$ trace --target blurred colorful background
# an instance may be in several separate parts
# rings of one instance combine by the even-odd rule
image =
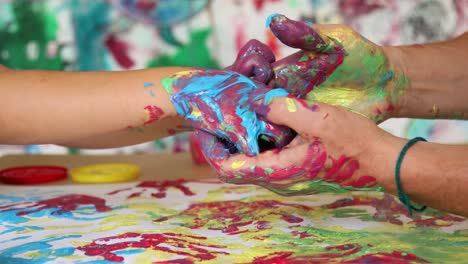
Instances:
[[[293,52],[279,43],[265,26],[265,20],[271,13],[282,13],[293,19],[305,19],[320,23],[342,23],[350,25],[367,38],[381,45],[400,45],[440,41],[452,38],[468,30],[468,0],[251,0],[48,0],[0,0],[0,63],[14,69],[39,69],[77,71],[106,70],[115,71],[163,66],[192,66],[212,68],[221,68],[231,64],[242,45],[250,39],[255,38],[267,43],[279,58]],[[399,136],[406,137],[422,136],[436,142],[453,143],[468,142],[468,121],[391,119],[380,126]],[[0,154],[37,153],[57,154],[64,153],[98,154],[129,153],[181,152],[188,150],[188,134],[179,134],[173,137],[124,148],[100,150],[79,150],[50,145],[10,146],[0,145]]]

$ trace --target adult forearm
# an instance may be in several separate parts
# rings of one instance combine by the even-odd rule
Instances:
[[[449,212],[465,216],[468,216],[468,180],[468,163],[465,161],[468,154],[468,146],[456,145],[447,145],[424,142],[418,142],[409,149],[403,160],[400,172],[401,181],[403,190],[410,197],[412,201]],[[397,189],[395,181],[395,165],[399,153],[408,140],[392,137],[379,147],[382,158],[380,167],[381,171],[377,173],[379,184],[388,192],[397,195]]]
[[[164,90],[161,84],[162,79],[184,69],[175,67],[122,72],[61,72],[39,71],[8,71],[0,72],[0,78],[2,82],[0,89],[0,97],[2,101],[0,120],[2,127],[0,134],[0,142],[10,144],[51,143],[61,144],[75,141],[84,138],[97,137],[111,133],[119,133],[149,124],[161,120],[177,116],[175,110],[169,99],[170,95]],[[160,128],[164,133],[156,133],[154,137],[167,133],[167,128],[172,128],[171,121]]]
[[[403,73],[409,81],[407,89],[405,90],[398,103],[398,107],[394,117],[426,118],[438,118],[449,119],[453,118],[464,119],[468,119],[468,104],[466,103],[468,99],[468,33],[466,33],[455,39],[445,42],[421,45],[386,47],[384,49],[391,62],[392,66]]]

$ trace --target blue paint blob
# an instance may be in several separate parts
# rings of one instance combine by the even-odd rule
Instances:
[[[275,13],[271,15],[266,19],[266,26],[267,28],[271,25],[272,21],[275,17],[280,16],[280,14],[276,13]]]

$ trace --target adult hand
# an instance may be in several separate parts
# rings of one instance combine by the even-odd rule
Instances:
[[[377,184],[376,176],[381,174],[377,169],[383,168],[374,164],[381,164],[391,156],[396,157],[397,153],[383,153],[385,137],[393,137],[381,129],[368,119],[339,107],[319,103],[310,105],[306,101],[290,97],[274,99],[267,110],[261,109],[257,111],[275,124],[288,126],[295,130],[298,134],[292,142],[283,148],[266,151],[255,157],[249,157],[245,155],[229,155],[219,144],[211,143],[209,137],[202,137],[208,140],[200,142],[214,155],[209,160],[216,169],[221,180],[232,183],[241,184],[256,184],[267,188],[275,192],[285,195],[310,194],[319,192],[349,189],[359,189],[372,187]]]
[[[172,94],[171,99],[178,113],[190,122],[195,129],[203,131],[212,136],[212,140],[223,144],[224,148],[232,153],[243,153],[247,155],[258,155],[261,149],[258,143],[260,137],[277,147],[282,147],[292,134],[289,128],[270,124],[266,122],[254,112],[252,106],[261,107],[277,96],[283,96],[288,93],[281,89],[269,89],[264,84],[256,82],[238,73],[224,70],[192,70],[178,73],[171,77],[163,80],[163,85],[168,92]]]
[[[280,41],[289,46],[301,50],[276,62],[272,54],[265,45],[257,41],[249,41],[239,54],[236,61],[229,69],[239,72],[256,80],[267,83],[269,87],[280,87],[289,91],[293,96],[307,100],[342,106],[365,116],[378,123],[388,119],[393,113],[399,109],[399,99],[408,86],[408,80],[399,69],[393,69],[384,48],[373,43],[366,39],[349,27],[342,25],[313,25],[309,23],[291,20],[282,15],[275,14],[268,18],[267,24]]]

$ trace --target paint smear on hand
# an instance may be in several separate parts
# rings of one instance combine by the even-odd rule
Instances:
[[[297,112],[297,107],[295,103],[294,99],[290,98],[286,98],[286,102],[288,111],[291,112]]]
[[[236,169],[237,169],[243,166],[246,162],[245,160],[239,160],[241,161],[236,161],[231,164],[231,168]]]
[[[163,116],[164,112],[162,109],[154,105],[149,105],[145,107],[144,107],[146,115],[147,115],[146,122],[145,120],[144,124],[148,124],[157,121]]]

